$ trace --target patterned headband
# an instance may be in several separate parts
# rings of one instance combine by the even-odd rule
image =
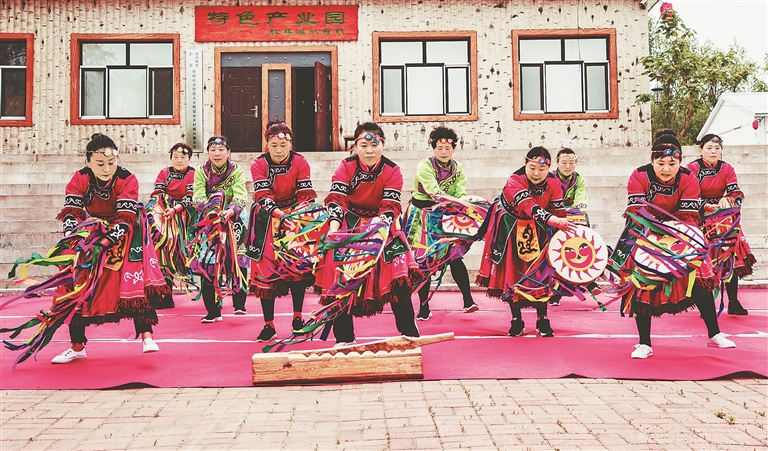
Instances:
[[[267,141],[268,140],[273,137],[276,137],[280,139],[284,139],[288,141],[292,141],[292,137],[290,134],[283,131],[276,133],[269,134],[269,132],[266,136]]]
[[[370,133],[366,133],[366,134],[358,136],[359,137],[355,139],[355,143],[357,143],[357,141],[362,140],[368,141],[375,145],[379,144],[379,141],[383,142],[386,140],[385,139],[377,134]]]
[[[117,157],[118,155],[118,150],[113,148],[104,148],[104,150],[102,152],[104,156],[109,157]]]
[[[709,141],[722,146],[723,142],[722,138],[716,135],[715,134]]]
[[[533,162],[548,166],[552,165],[551,164],[551,159],[547,158],[546,158],[542,156],[542,157],[532,159],[528,158],[526,158],[527,163],[528,162]]]
[[[229,148],[228,142],[226,138],[220,137],[214,137],[209,139],[207,146],[207,148],[210,148],[212,144],[213,145],[222,145],[228,148]]]
[[[682,161],[682,151],[673,145],[669,143],[669,147],[662,149],[652,151],[652,159],[655,159],[667,157],[671,157],[678,160]]]
[[[180,150],[184,156],[185,155],[192,156],[192,150],[186,147],[182,146],[177,146],[171,150],[171,153],[173,153]]]

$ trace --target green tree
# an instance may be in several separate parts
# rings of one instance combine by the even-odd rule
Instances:
[[[664,12],[656,22],[649,20],[649,56],[639,59],[645,68],[643,73],[653,79],[662,90],[662,102],[651,106],[652,130],[667,128],[674,130],[683,145],[693,145],[698,134],[721,95],[727,92],[766,91],[766,83],[758,76],[768,68],[768,54],[763,68],[747,57],[744,48],[734,44],[726,51],[715,48],[710,42],[700,43],[696,37],[696,33],[685,25],[680,17],[671,9]],[[636,99],[637,104],[653,101],[653,96],[649,94],[639,94]]]

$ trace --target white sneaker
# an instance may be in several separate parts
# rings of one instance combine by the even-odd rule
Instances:
[[[710,347],[725,349],[728,348],[735,348],[736,344],[732,341],[725,337],[725,335],[721,332],[712,337],[708,339],[707,346]]]
[[[159,347],[155,341],[151,338],[145,338],[143,341],[143,353],[159,352]]]
[[[646,345],[642,344],[634,345],[635,350],[631,354],[631,358],[636,359],[645,359],[653,355],[653,351],[651,346]]]
[[[342,348],[346,347],[353,346],[357,345],[356,341],[354,340],[351,342],[338,342],[332,347],[335,348]]]
[[[87,358],[86,352],[84,347],[81,351],[75,351],[71,348],[69,348],[52,359],[50,363],[57,364],[64,364],[83,359]]]

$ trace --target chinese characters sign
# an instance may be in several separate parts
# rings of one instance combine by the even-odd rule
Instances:
[[[186,75],[186,126],[185,131],[186,143],[191,146],[194,151],[199,152],[203,152],[203,111],[202,50],[198,49],[188,49],[186,55],[186,64],[187,68]]]
[[[195,11],[195,40],[199,42],[313,41],[353,41],[358,39],[358,6],[345,6],[310,5],[306,6],[196,6]]]

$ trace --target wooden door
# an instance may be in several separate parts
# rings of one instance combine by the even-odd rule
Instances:
[[[315,118],[315,136],[316,150],[323,151],[328,151],[332,150],[331,128],[331,115],[330,88],[330,68],[319,62],[315,62],[314,67]]]
[[[228,138],[233,152],[261,152],[262,148],[262,84],[261,67],[223,67],[222,72],[222,117],[221,126],[222,134]]]

